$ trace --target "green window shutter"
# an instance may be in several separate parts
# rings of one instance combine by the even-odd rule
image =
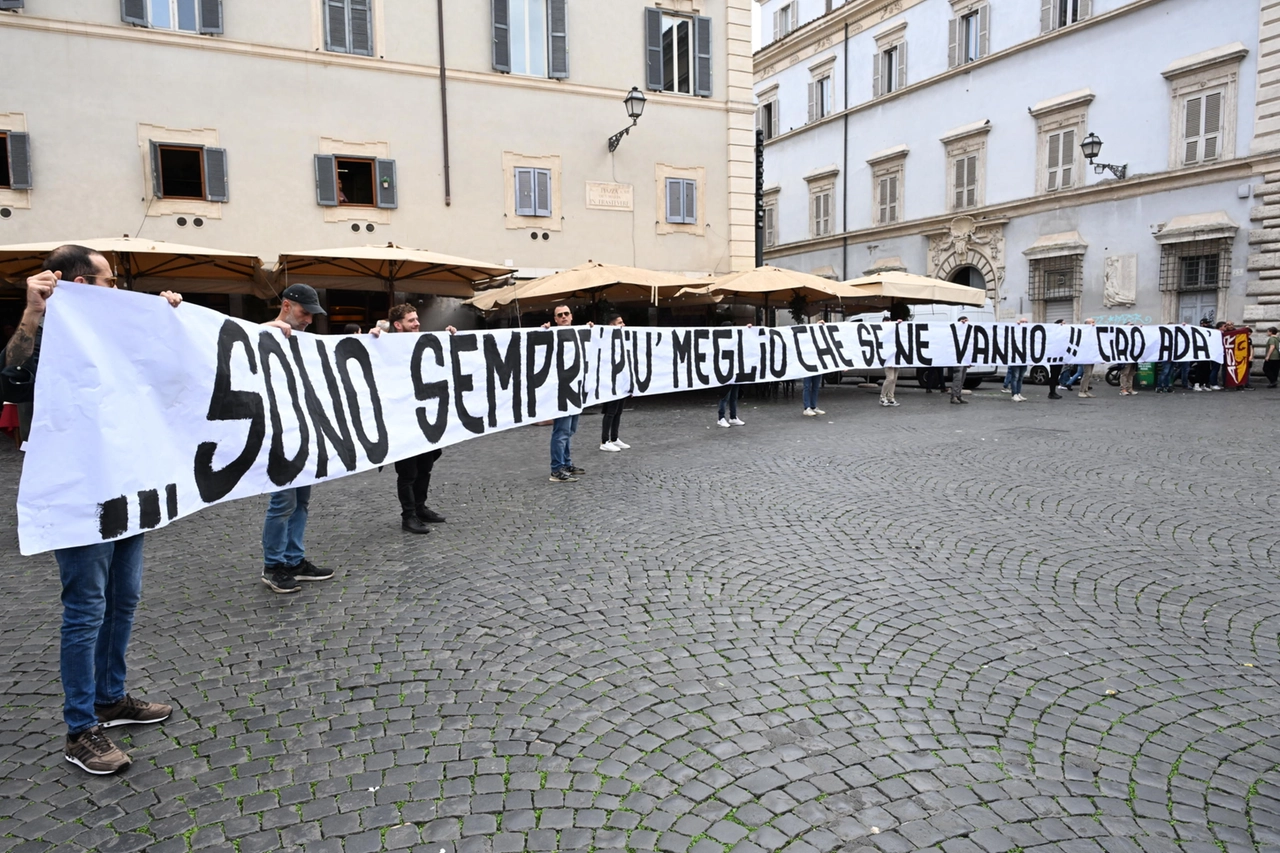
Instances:
[[[370,0],[349,0],[350,18],[350,53],[358,55],[373,56],[372,12]]]
[[[396,176],[396,165],[394,159],[376,159],[375,164],[376,196],[377,208],[394,209],[398,207],[398,200]]]
[[[326,0],[326,50],[333,52],[349,52],[348,44],[347,7],[346,0]]]
[[[321,206],[335,206],[339,205],[337,180],[336,159],[333,155],[315,155],[314,161],[316,177],[317,203]]]
[[[511,71],[510,52],[510,45],[509,0],[491,0],[493,41],[492,64],[494,70],[506,73]]]
[[[534,174],[534,182],[535,196],[534,201],[535,215],[542,217],[548,217],[552,215],[551,204],[551,174],[549,169],[535,169]]]
[[[162,174],[159,144],[153,140],[149,140],[149,144],[151,159],[154,198],[159,199],[164,198],[162,183]]]
[[[694,94],[703,97],[710,97],[712,93],[712,23],[711,18],[697,15],[694,19],[694,46],[695,50],[694,81]]]
[[[145,27],[147,26],[146,7],[146,0],[121,0],[121,18],[124,23]]]
[[[649,90],[662,91],[664,86],[662,10],[654,8],[645,8],[646,76],[646,86]]]
[[[11,132],[7,134],[9,163],[10,188],[16,190],[25,190],[33,188],[31,167],[29,134],[22,132]]]
[[[549,78],[564,79],[569,78],[569,71],[567,37],[567,0],[548,0],[549,62]]]
[[[220,34],[224,32],[223,19],[222,0],[200,0],[199,9],[200,16],[199,21],[199,32],[203,34]]]
[[[227,157],[225,149],[215,148],[204,148],[204,156],[206,200],[216,202],[227,202],[229,198],[229,185],[227,171]]]

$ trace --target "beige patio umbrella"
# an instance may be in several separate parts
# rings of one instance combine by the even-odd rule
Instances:
[[[242,253],[124,236],[116,238],[96,238],[80,240],[68,240],[0,246],[0,277],[16,283],[39,271],[47,254],[57,247],[68,244],[82,245],[106,255],[124,284],[134,289],[154,292],[171,289],[184,292],[235,293],[265,296],[271,292],[259,257]]]
[[[466,303],[480,310],[487,311],[515,302],[530,306],[541,306],[557,301],[573,298],[597,300],[603,297],[614,303],[647,301],[656,303],[662,296],[673,295],[691,281],[685,275],[590,261],[583,264],[536,279],[492,290],[482,291]]]
[[[281,290],[296,279],[320,288],[356,290],[386,289],[388,293],[403,292],[463,298],[473,297],[476,283],[486,282],[509,275],[513,270],[501,265],[428,251],[403,247],[390,243],[384,245],[285,252],[279,255],[274,272],[274,285]]]
[[[754,269],[732,273],[715,278],[711,283],[702,286],[686,288],[677,293],[677,298],[687,295],[719,295],[746,304],[761,306],[767,310],[770,306],[784,306],[800,297],[810,304],[839,301],[846,296],[839,284],[811,274],[766,265]]]
[[[938,303],[982,306],[986,301],[986,294],[984,290],[929,277],[897,271],[887,271],[882,273],[855,278],[841,283],[856,303],[871,308],[886,308],[895,303],[914,304]]]

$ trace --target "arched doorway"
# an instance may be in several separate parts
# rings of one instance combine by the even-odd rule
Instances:
[[[952,271],[948,278],[950,282],[983,290],[987,287],[986,279],[977,267],[970,265],[963,265]]]

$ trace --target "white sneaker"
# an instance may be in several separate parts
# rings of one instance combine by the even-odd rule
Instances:
[[[817,408],[812,409],[816,415],[825,415],[826,413],[825,411]]]
[[[611,443],[606,442],[601,444],[599,448],[601,451],[610,452],[620,452],[621,448],[618,447]]]
[[[720,418],[717,422],[717,426],[724,428],[729,428],[731,424],[725,418]]]
[[[807,408],[803,411],[803,415],[807,417],[813,417],[817,415],[817,411],[811,408]]]
[[[735,417],[730,419],[728,423],[732,426],[744,426],[745,422]]]
[[[1025,397],[1019,394],[1014,394],[1011,399],[1014,401],[1020,402],[1025,401]]]
[[[1012,394],[1011,388],[1005,387],[1001,389],[1001,393]]]
[[[884,398],[879,399],[879,404],[883,407],[889,407],[889,401]]]
[[[620,450],[630,449],[632,447],[628,444],[627,444],[620,439],[614,439],[611,443]]]
[[[1217,385],[1213,385],[1210,390],[1214,391],[1218,391],[1222,390],[1222,386]]]
[[[1192,390],[1195,392],[1200,392],[1206,390],[1199,384],[1194,384]]]
[[[891,407],[896,407],[900,405],[896,400],[891,399],[885,404]]]

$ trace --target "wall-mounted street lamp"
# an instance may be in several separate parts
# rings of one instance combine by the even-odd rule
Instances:
[[[1091,132],[1086,137],[1080,145],[1082,151],[1089,162],[1094,168],[1095,174],[1102,174],[1104,170],[1109,170],[1118,179],[1125,180],[1127,173],[1127,164],[1117,165],[1102,163],[1094,163],[1094,159],[1099,155],[1103,142],[1097,135]]]
[[[622,139],[635,126],[643,112],[646,99],[644,94],[637,87],[633,87],[624,99],[628,116],[632,119],[632,124],[612,136],[608,139],[608,148],[611,153],[615,151]]]

